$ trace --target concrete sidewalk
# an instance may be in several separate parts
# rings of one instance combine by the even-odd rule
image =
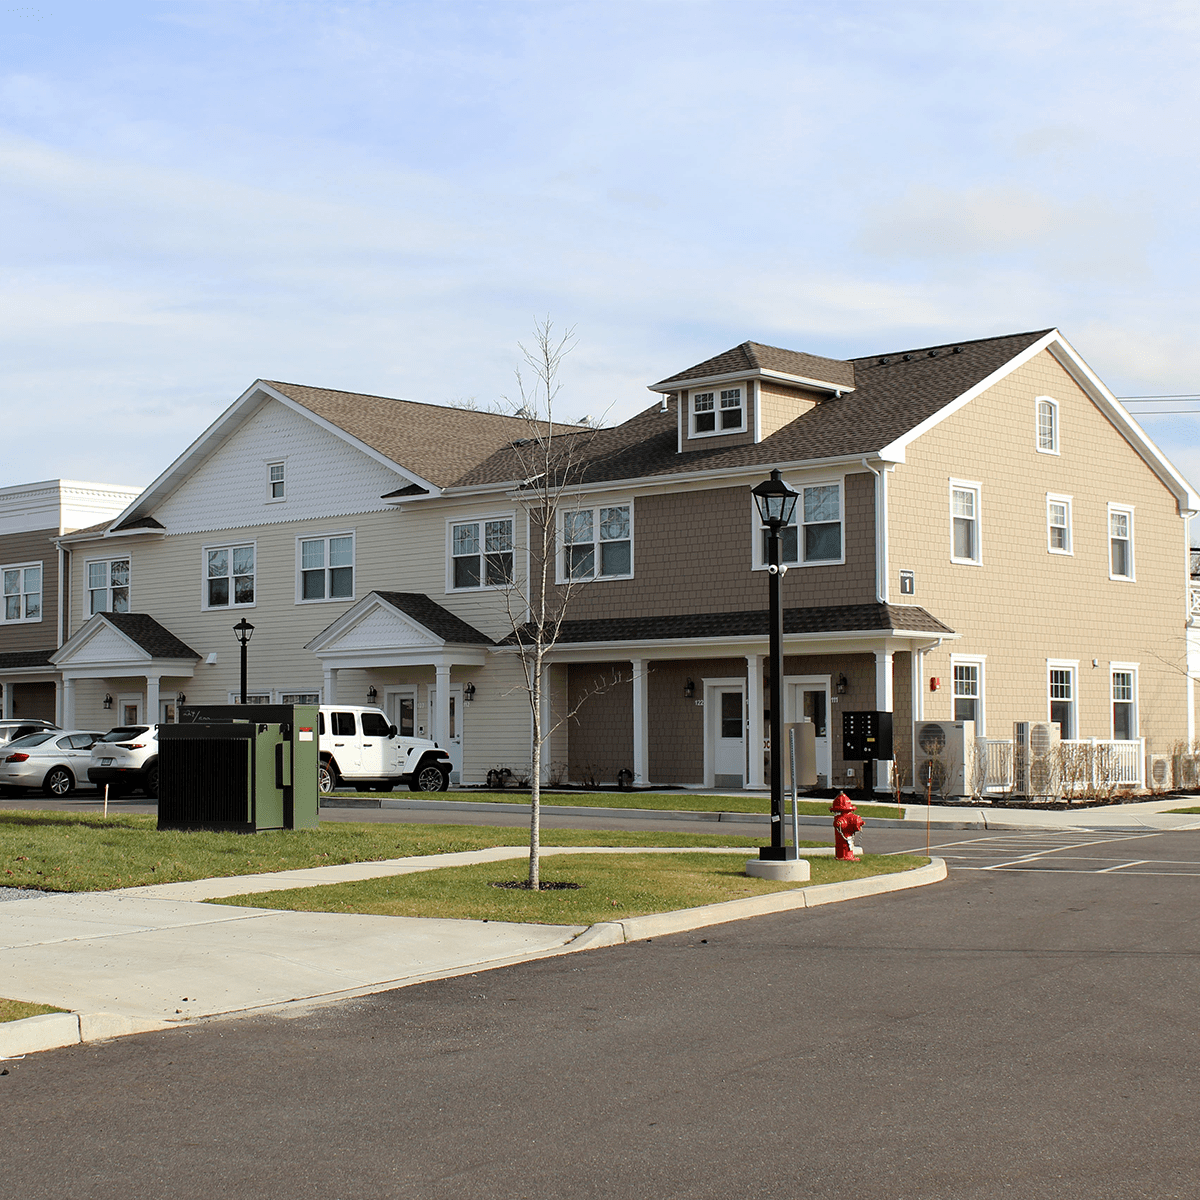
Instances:
[[[203,899],[377,877],[472,863],[524,858],[526,847],[503,847],[480,851],[152,886],[99,893],[52,894],[0,903],[0,990],[8,998],[58,1006],[71,1011],[0,1024],[0,1057],[172,1026],[208,1018],[346,998],[420,982],[759,915],[929,884],[946,876],[942,861],[915,871],[782,892],[698,908],[584,927],[280,911],[205,904]],[[544,847],[544,856],[566,853],[645,853],[639,848]]]

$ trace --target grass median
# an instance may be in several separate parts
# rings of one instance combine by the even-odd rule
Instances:
[[[54,1006],[0,998],[0,1023],[15,1021],[34,1016],[43,1015],[68,1011]]]
[[[524,878],[524,859],[441,869],[360,881],[223,898],[210,903],[293,911],[579,925],[694,907],[793,889],[798,885],[762,880],[745,875],[746,854],[679,853],[675,854],[599,854],[555,855],[542,858],[542,882],[569,882],[579,886],[569,890],[530,891],[491,885]],[[838,862],[830,858],[811,858],[811,885],[906,871],[929,862],[920,857],[867,855],[858,863]]]
[[[0,885],[56,892],[101,891],[161,883],[268,872],[507,846],[528,845],[528,829],[454,825],[324,822],[315,830],[269,832],[250,835],[204,831],[157,831],[154,816],[133,814],[109,815],[0,809]],[[736,829],[728,833],[660,833],[637,831],[542,830],[542,844],[549,846],[636,846],[701,847],[762,846],[766,839],[750,837]],[[801,845],[820,846],[829,841],[801,841]]]

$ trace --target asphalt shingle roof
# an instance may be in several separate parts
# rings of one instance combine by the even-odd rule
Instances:
[[[769,633],[769,614],[765,609],[748,611],[640,617],[624,617],[563,622],[558,643],[575,643],[669,640],[753,636],[767,637]],[[920,607],[873,603],[869,604],[784,609],[784,633],[797,635],[842,632],[915,632],[938,636],[952,635],[955,631]]]
[[[661,390],[676,382],[732,374],[760,369],[773,371],[845,387],[855,387],[854,364],[848,361],[827,358],[747,341],[732,349],[673,375],[653,386],[653,390]]]
[[[53,668],[50,658],[56,648],[52,647],[44,650],[0,653],[0,670],[15,670],[25,668],[44,667]]]
[[[189,647],[152,617],[144,613],[123,613],[107,612],[100,615],[122,633],[155,658],[181,659],[185,658],[200,659],[201,655]]]
[[[493,640],[424,594],[376,591],[376,595],[392,606],[411,617],[432,633],[450,643],[493,645]]]

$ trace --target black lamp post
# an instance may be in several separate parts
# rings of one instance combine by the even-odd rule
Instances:
[[[241,654],[240,669],[240,701],[243,705],[247,703],[247,648],[255,627],[243,617],[233,628],[239,642]]]
[[[760,859],[785,859],[783,808],[782,682],[783,670],[783,619],[781,586],[786,567],[782,562],[782,530],[791,523],[799,494],[782,482],[778,469],[772,471],[770,479],[752,489],[762,522],[768,533],[770,676],[771,813],[771,846],[760,849]]]

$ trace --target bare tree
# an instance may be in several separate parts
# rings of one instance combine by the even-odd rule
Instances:
[[[555,407],[561,392],[559,374],[563,359],[576,345],[573,327],[557,334],[549,317],[536,323],[531,345],[520,345],[524,367],[517,370],[518,397],[508,401],[510,411],[525,422],[526,435],[511,446],[520,477],[515,495],[524,512],[530,577],[521,582],[512,571],[505,592],[512,644],[521,664],[522,682],[516,686],[528,697],[532,724],[531,803],[528,887],[540,890],[540,801],[545,752],[552,733],[578,709],[578,703],[556,717],[545,713],[546,659],[558,641],[572,594],[599,571],[599,563],[566,561],[560,583],[557,570],[562,538],[560,515],[571,492],[581,483],[587,451],[601,424],[587,417],[577,424],[555,424]],[[613,686],[612,680],[599,682],[596,691]]]

